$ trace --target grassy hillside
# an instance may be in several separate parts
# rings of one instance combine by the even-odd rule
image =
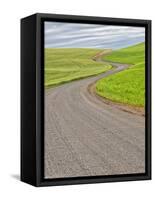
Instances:
[[[132,66],[128,69],[103,79],[99,80],[96,85],[96,90],[99,95],[115,101],[127,104],[129,104],[137,106],[144,106],[145,104],[145,47],[144,43],[140,43],[140,44],[126,48],[119,50],[115,51],[111,54],[102,59],[116,62],[132,64]]]
[[[45,87],[51,87],[57,85],[74,80],[94,75],[101,73],[111,68],[111,66],[107,64],[101,63],[96,62],[92,60],[92,57],[98,53],[102,51],[98,49],[92,49],[72,48],[48,48],[46,49],[45,50]]]

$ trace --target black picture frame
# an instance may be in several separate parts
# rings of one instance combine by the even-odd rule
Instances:
[[[150,180],[151,178],[151,20],[128,19],[110,18],[101,17],[79,16],[68,15],[46,14],[38,13],[21,19],[21,181],[28,183],[35,186],[53,186],[60,185],[81,184],[110,182],[123,181]],[[145,60],[146,64],[145,71],[146,104],[145,109],[146,116],[145,125],[146,129],[145,134],[145,163],[146,169],[144,174],[136,174],[116,175],[100,176],[82,177],[68,178],[46,179],[44,177],[44,25],[43,21],[68,22],[94,24],[121,25],[141,27],[141,26],[145,27],[145,42],[146,46],[145,51]]]

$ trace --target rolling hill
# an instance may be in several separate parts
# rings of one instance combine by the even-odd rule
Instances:
[[[49,48],[45,49],[45,87],[47,88],[62,84],[68,82],[79,79],[105,72],[107,70],[111,68],[111,65],[104,63],[100,63],[92,60],[92,57],[103,50],[99,49],[71,48]]]
[[[137,106],[144,107],[145,103],[145,43],[141,43],[139,44],[122,49],[115,51],[114,51],[109,55],[108,55],[102,58],[107,61],[108,61],[124,63],[131,64],[131,66],[127,69],[126,70],[105,78],[100,80],[96,83],[96,90],[97,94],[110,100],[118,102],[132,105]]]

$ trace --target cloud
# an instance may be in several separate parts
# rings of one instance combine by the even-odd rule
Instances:
[[[116,49],[121,48],[138,43],[146,41],[145,40],[145,28],[141,27],[118,26],[105,25],[85,24],[72,23],[52,22],[45,22],[45,47],[48,48],[109,48]]]

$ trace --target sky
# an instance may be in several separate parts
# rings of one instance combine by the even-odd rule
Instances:
[[[106,25],[86,24],[71,23],[57,22],[45,22],[45,48],[98,48],[102,49],[106,48],[111,49],[119,49],[145,41],[145,28],[141,27],[117,26]]]

